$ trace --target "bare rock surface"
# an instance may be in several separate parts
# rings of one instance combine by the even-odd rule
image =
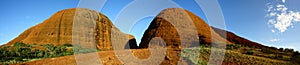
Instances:
[[[83,47],[87,47],[92,48],[96,46],[97,49],[102,50],[112,50],[111,38],[111,34],[112,30],[117,33],[124,34],[118,30],[106,16],[96,11],[87,9],[79,8],[70,8],[72,9],[67,9],[60,11],[56,13],[46,20],[39,24],[28,29],[21,34],[16,38],[11,41],[7,44],[5,45],[11,45],[15,43],[16,42],[22,42],[28,44],[49,44],[60,45],[68,43],[82,46]],[[132,39],[135,37],[131,37]]]

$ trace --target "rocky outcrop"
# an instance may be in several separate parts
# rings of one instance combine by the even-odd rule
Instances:
[[[239,44],[247,46],[261,48],[266,47],[268,47],[263,45],[249,40],[241,37],[231,32],[217,28],[213,27],[210,27],[215,31],[217,32],[215,33],[226,32],[226,37],[225,35],[221,35],[222,37],[227,39],[229,41],[235,44]]]
[[[75,14],[75,9],[69,9],[67,10],[59,11],[43,22],[39,24],[28,29],[21,34],[16,38],[9,42],[8,45],[10,45],[16,42],[22,42],[30,44],[53,44],[58,45],[66,43],[71,43],[72,41],[72,27],[73,21]]]
[[[60,45],[68,43],[72,43],[76,45],[81,45],[82,47],[86,47],[95,48],[95,47],[100,50],[110,50],[112,49],[111,38],[111,33],[112,29],[114,29],[116,33],[125,34],[118,30],[106,16],[96,11],[87,9],[79,8],[70,8],[72,9],[68,9],[60,11],[56,13],[49,18],[43,22],[37,25],[32,27],[29,29],[25,31],[16,38],[11,41],[7,44],[5,45],[11,45],[16,42],[21,42],[29,44],[49,44]]]
[[[142,59],[147,59],[151,54],[149,48],[154,48],[154,50],[163,50],[167,47],[166,52],[160,52],[162,53],[166,53],[162,62],[161,65],[175,65],[179,63],[183,63],[181,64],[186,65],[191,61],[181,58],[180,57],[181,49],[191,47],[197,46],[200,44],[216,44],[220,43],[233,44],[233,43],[259,47],[263,46],[259,44],[240,37],[230,32],[223,30],[211,27],[204,21],[200,18],[194,14],[186,10],[178,8],[172,8],[166,9],[161,12],[157,15],[143,35],[141,42],[138,47],[134,36],[120,32],[105,15],[93,10],[78,8],[73,8],[60,11],[56,13],[48,19],[41,23],[25,31],[16,38],[5,45],[11,45],[16,42],[22,42],[28,44],[49,44],[60,45],[68,43],[72,43],[74,45],[78,45],[82,47],[92,48],[96,48],[99,50],[111,50],[113,49],[117,51],[110,51],[98,52],[99,57],[105,65],[108,64],[122,64],[118,57],[128,57],[125,59],[132,59],[128,53],[123,51],[128,51],[132,52],[135,57]],[[54,64],[76,64],[76,60],[75,56],[65,56],[53,60],[52,58],[47,59],[24,63],[25,64]],[[89,60],[91,55],[87,55],[83,54],[83,60]],[[155,46],[164,47],[163,49],[159,48],[159,49]],[[224,32],[228,32],[224,35],[222,33]],[[133,49],[131,50],[123,50],[125,49]],[[116,54],[120,54],[117,58]],[[111,46],[114,45],[114,48]]]
[[[167,49],[167,53],[165,59],[162,63],[163,64],[177,64],[178,61],[181,61],[179,55],[181,48],[186,47],[184,48],[197,46],[200,44],[205,44],[218,43],[215,41],[222,41],[225,43],[230,44],[232,43],[228,41],[220,36],[213,30],[212,30],[208,24],[200,18],[194,14],[186,10],[178,8],[168,8],[170,9],[166,9],[159,13],[151,23],[147,30],[145,32],[142,38],[142,40],[140,44],[140,48],[149,48],[150,44],[150,40],[153,44],[152,38],[159,38],[164,41]],[[160,43],[155,41],[154,41],[154,43]]]
[[[200,18],[194,14],[186,10],[178,8],[170,8],[164,10],[153,20],[148,28],[145,32],[142,38],[142,40],[140,46],[142,48],[148,48],[149,42],[152,38],[159,37],[163,39],[166,43],[166,46],[170,48],[180,48],[181,46],[182,45],[188,47],[192,46],[195,44],[200,44],[200,42],[209,44],[214,42],[212,41],[213,39],[219,41],[224,41],[228,44],[230,44],[232,43],[223,38],[217,33],[213,30],[212,30],[208,24]],[[195,33],[195,35],[194,35],[190,33]],[[199,37],[197,38],[191,38],[193,37]],[[181,40],[183,39],[189,39],[187,40]],[[199,43],[194,43],[194,42],[198,42]]]

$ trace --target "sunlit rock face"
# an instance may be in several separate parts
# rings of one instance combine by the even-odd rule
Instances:
[[[154,20],[153,20],[148,28],[144,34],[140,46],[142,48],[147,48],[150,40],[155,37],[159,37],[163,39],[166,43],[166,46],[169,48],[179,48],[183,46],[184,47],[189,47],[195,45],[200,44],[201,41],[204,45],[204,43],[209,43],[207,44],[213,43],[213,40],[219,41],[223,41],[226,43],[231,44],[231,42],[229,42],[218,34],[204,21],[200,18],[194,14],[186,10],[178,8],[171,8],[163,10]]]
[[[231,42],[229,42],[225,39],[223,38],[213,30],[211,28],[208,24],[200,18],[194,14],[186,10],[179,8],[168,8],[159,13],[151,23],[147,30],[145,32],[142,38],[142,40],[140,44],[140,48],[151,48],[151,43],[160,43],[160,41],[156,42],[151,39],[157,38],[161,38],[165,43],[166,48],[168,49],[166,58],[163,62],[162,64],[175,64],[179,61],[181,61],[179,54],[182,48],[195,47],[200,45],[201,44],[208,44],[215,43],[215,41],[223,41],[224,43],[231,44]],[[164,44],[158,44],[158,46],[162,45]]]
[[[22,42],[28,44],[49,44],[60,45],[68,43],[71,43],[79,45],[83,47],[96,48],[100,50],[112,50],[111,37],[111,32],[113,29],[115,33],[125,34],[118,30],[106,16],[96,11],[87,9],[79,8],[72,8],[70,9],[66,9],[58,12],[52,15],[52,16],[41,23],[28,29],[21,34],[16,38],[11,41],[7,44],[5,45],[11,45],[16,42]]]

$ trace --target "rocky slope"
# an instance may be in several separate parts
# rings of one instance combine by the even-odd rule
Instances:
[[[180,48],[181,46],[182,45],[186,47],[189,47],[200,43],[201,41],[201,44],[208,43],[208,44],[213,43],[217,43],[212,40],[223,41],[224,41],[224,43],[230,44],[232,43],[228,41],[222,37],[220,35],[210,28],[211,27],[207,24],[200,18],[194,14],[186,10],[178,8],[170,8],[164,10],[153,20],[148,28],[145,32],[142,38],[141,44],[139,46],[142,48],[147,48],[152,38],[159,37],[163,39],[166,43],[166,46],[172,48]],[[197,42],[199,42],[198,43],[194,43]]]
[[[222,37],[227,39],[229,41],[234,43],[235,44],[239,44],[249,46],[253,46],[259,48],[268,47],[263,45],[249,40],[241,37],[231,32],[217,28],[213,27],[210,27],[215,31],[217,32],[215,33],[226,32],[226,37],[225,35],[221,35]]]
[[[85,47],[92,48],[96,46],[97,49],[102,50],[111,50],[85,54],[79,54],[84,61],[91,58],[89,54],[98,54],[103,64],[114,65],[124,64],[124,62],[120,62],[119,57],[127,57],[131,54],[126,54],[127,52],[122,51],[127,51],[131,52],[136,57],[142,59],[147,59],[152,53],[149,52],[149,48],[154,48],[155,46],[166,47],[166,56],[164,56],[161,65],[175,65],[179,63],[183,63],[183,65],[187,65],[190,61],[180,57],[181,49],[196,46],[200,44],[214,44],[218,45],[220,42],[226,44],[241,43],[246,42],[250,45],[260,46],[258,43],[252,42],[243,38],[239,37],[234,34],[229,32],[224,35],[220,32],[227,32],[227,31],[215,28],[212,28],[204,21],[193,13],[183,9],[177,8],[169,8],[164,10],[157,15],[143,35],[140,45],[138,47],[134,36],[120,32],[112,23],[106,16],[96,11],[85,9],[78,8],[74,9],[75,8],[60,11],[49,18],[42,23],[38,25],[32,27],[24,32],[6,45],[11,45],[16,42],[22,42],[30,44],[50,44],[61,45],[67,43],[71,43]],[[51,65],[59,65],[63,64],[70,65],[76,65],[76,54],[71,56],[67,56],[55,58],[50,58],[19,64],[32,65],[48,64]],[[128,50],[118,50],[114,51],[111,49],[124,49],[124,48]],[[117,58],[116,51],[121,51],[117,53],[120,54]],[[118,46],[118,48],[113,48],[112,45]],[[127,58],[124,60],[129,60],[134,58]],[[153,61],[146,61],[151,63]],[[136,61],[130,61],[134,63]]]
[[[21,34],[16,38],[11,41],[7,44],[5,45],[11,45],[15,43],[16,42],[21,42],[29,44],[46,44],[63,45],[61,44],[76,42],[75,45],[80,45],[84,47],[94,48],[96,43],[96,48],[103,50],[110,50],[112,49],[111,40],[111,33],[113,29],[115,33],[125,34],[118,30],[106,16],[96,11],[80,8],[71,8],[73,9],[68,9],[60,11],[51,16],[50,18],[41,23],[37,25],[32,27]],[[130,37],[133,38],[135,37]]]
[[[228,44],[232,44],[232,43],[226,40],[213,30],[212,30],[208,24],[200,18],[194,14],[186,10],[178,8],[168,8],[159,13],[151,23],[147,30],[145,32],[142,38],[142,40],[140,44],[140,48],[149,48],[151,44],[150,42],[155,43],[161,43],[159,42],[154,41],[151,39],[158,38],[159,38],[165,42],[166,48],[168,48],[166,59],[162,62],[165,64],[176,64],[180,59],[179,54],[181,50],[180,49],[189,47],[198,46],[200,45],[198,44],[209,44],[213,43],[214,44],[218,44],[218,42],[222,42]]]

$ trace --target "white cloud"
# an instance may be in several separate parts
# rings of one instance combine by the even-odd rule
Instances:
[[[276,31],[274,30],[270,30],[274,33]]]
[[[274,10],[278,11],[282,11],[283,12],[287,10],[289,8],[285,7],[285,5],[278,4],[277,6],[276,4],[276,9]]]
[[[274,16],[278,13],[275,12],[272,12],[271,11],[270,16]]]
[[[281,40],[279,39],[272,39],[270,40],[266,42],[277,42]]]
[[[280,32],[281,32],[281,33],[286,31],[286,29],[287,31],[289,27],[293,28],[293,24],[299,22],[300,20],[300,12],[296,11],[288,10],[288,9],[285,5],[277,3],[272,3],[274,4],[270,3],[272,4],[268,4],[267,8],[268,8],[267,12],[269,12],[266,16],[269,18],[268,23],[269,24],[271,25]],[[285,1],[286,0],[282,0],[283,4]],[[272,31],[273,33],[273,30]]]
[[[275,24],[277,22],[273,19],[269,19],[268,22],[268,24]]]

